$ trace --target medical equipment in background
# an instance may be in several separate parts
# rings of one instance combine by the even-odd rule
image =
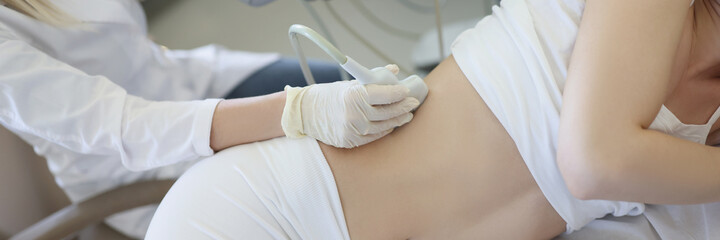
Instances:
[[[436,27],[438,31],[438,33],[442,33],[442,25],[440,11],[440,7],[439,0],[435,0],[435,9],[436,23]],[[439,53],[440,55],[441,60],[442,62],[442,58],[445,58],[444,43],[443,34],[438,34]]]
[[[299,43],[298,34],[307,38],[313,42],[334,59],[345,70],[363,84],[384,84],[388,85],[399,84],[406,86],[410,91],[409,96],[416,98],[422,103],[425,99],[428,92],[427,86],[420,77],[416,75],[412,75],[400,81],[396,75],[384,67],[380,67],[370,70],[360,64],[348,56],[341,52],[325,38],[312,29],[303,25],[295,24],[289,28],[289,35],[290,41],[299,59],[301,68],[308,85],[314,84],[315,82]]]
[[[393,26],[389,23],[386,22],[377,16],[369,9],[366,6],[361,0],[348,0],[354,7],[357,11],[373,24],[382,30],[389,34],[397,36],[405,39],[412,40],[416,40],[420,37],[420,33],[415,32],[407,30],[403,28]],[[409,2],[411,7],[407,7],[416,12],[423,14],[430,13],[411,8],[414,7],[418,7],[417,3],[411,2],[408,0],[403,1],[399,0],[397,1],[402,4],[406,4],[406,2]],[[433,11],[432,7],[429,11]],[[425,7],[421,9],[426,10]]]
[[[314,20],[318,25],[325,36],[327,36],[328,41],[333,45],[337,45],[329,30],[322,19],[312,6],[308,3],[308,0],[299,0],[300,2],[305,8]],[[341,76],[341,79],[350,79],[347,72],[345,72],[342,68],[338,68],[339,71]],[[310,82],[308,82],[308,85],[310,85]],[[307,82],[307,77],[306,80]],[[314,84],[314,79],[313,82]]]
[[[127,239],[127,237],[116,231],[111,229],[104,224],[98,225],[104,219],[120,212],[154,204],[159,204],[169,189],[174,184],[175,180],[152,180],[154,181],[138,182],[108,190],[88,199],[67,206],[48,216],[9,238],[9,240],[61,239],[93,239],[105,237],[109,239]]]
[[[414,74],[425,76],[450,54],[450,43],[444,39],[454,39],[465,30],[474,26],[482,17],[444,24],[441,19],[440,10],[448,5],[449,0],[398,0],[394,1],[408,9],[421,14],[435,13],[436,27],[423,33],[418,33],[394,26],[378,17],[362,0],[347,0],[362,16],[377,27],[387,33],[404,39],[417,41],[412,51],[411,60],[414,67],[400,66],[400,71],[406,75],[410,74],[407,70],[412,70]],[[394,60],[376,47],[361,34],[354,30],[351,24],[347,24],[346,18],[339,14],[328,0],[321,0],[335,21],[377,56],[389,63],[400,63]],[[337,46],[325,23],[309,2],[314,0],[299,0],[318,25],[323,35],[327,37],[330,43]],[[499,5],[500,0],[484,0],[486,6],[484,14],[490,14],[489,8],[493,5]],[[345,71],[340,70],[343,75],[343,79],[348,79]]]
[[[438,57],[438,52],[434,49],[437,45],[438,37],[438,31],[435,29],[431,29],[419,37],[412,50],[411,55],[411,61],[415,67],[416,74],[428,73],[439,64]],[[470,19],[454,22],[444,24],[443,29],[441,33],[444,39],[455,39],[465,30],[473,28],[482,18],[473,18]],[[445,53],[450,53],[451,44],[448,42],[442,46],[445,49]]]
[[[370,50],[383,60],[389,63],[399,63],[389,57],[372,44],[360,34],[351,27],[337,12],[329,2],[329,0],[319,0],[323,2],[334,19],[338,23],[347,31]],[[372,23],[391,34],[407,38],[416,39],[421,35],[390,26],[378,18],[360,2],[357,0],[349,0],[359,12]],[[325,24],[312,6],[307,2],[313,0],[299,0],[319,26],[324,35],[328,37],[330,44],[337,45]],[[396,0],[401,4],[408,8],[417,12],[424,13],[430,12],[433,7],[427,7],[413,2],[409,0]],[[446,4],[448,0],[434,0],[434,11],[436,19],[436,27],[438,32],[442,32],[442,25],[440,13],[440,8]],[[439,62],[446,57],[443,45],[444,41],[442,34],[438,34],[438,40]],[[400,70],[403,74],[410,74],[406,71],[410,68],[401,65]],[[343,74],[343,79],[347,76]]]

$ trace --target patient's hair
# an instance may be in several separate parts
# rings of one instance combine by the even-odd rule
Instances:
[[[57,26],[65,26],[73,24],[77,22],[76,20],[59,9],[48,0],[4,0],[6,4],[10,6],[13,9],[26,15],[46,23]]]
[[[698,9],[697,5],[702,4],[705,10],[708,11],[713,18],[713,23],[720,25],[720,24],[717,23],[720,22],[720,0],[699,0],[701,1],[696,1],[696,5],[693,9],[695,12],[696,19],[697,17],[697,13]],[[697,19],[694,20],[697,21]]]

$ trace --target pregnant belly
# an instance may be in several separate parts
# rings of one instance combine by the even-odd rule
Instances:
[[[380,140],[355,149],[338,149],[321,144],[321,148],[334,174],[350,234],[353,239],[432,239],[449,238],[456,239],[499,238],[524,239],[549,238],[563,232],[565,224],[545,199],[526,167],[512,140],[459,69],[451,56],[434,70],[426,79],[430,92],[423,106],[417,110],[413,121]]]

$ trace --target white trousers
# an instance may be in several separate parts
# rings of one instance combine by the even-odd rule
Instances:
[[[225,150],[208,159],[202,161],[194,166],[181,176],[165,197],[155,214],[145,239],[349,239],[348,233],[336,185],[331,171],[316,141],[308,138],[300,139],[277,138],[272,140],[239,146]]]

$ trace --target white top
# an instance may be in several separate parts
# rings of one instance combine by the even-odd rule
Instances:
[[[685,205],[647,205],[646,210],[644,214],[662,239],[713,239],[720,236],[720,214],[720,203],[709,203],[705,204]],[[648,128],[663,132],[676,137],[702,144],[706,144],[706,140],[714,123],[720,118],[720,107],[716,110],[707,123],[699,125],[682,123],[672,112],[663,105],[656,118]]]
[[[714,123],[717,121],[720,116],[720,107],[716,110],[707,123],[701,125],[695,124],[687,124],[683,123],[663,104],[657,116],[648,128],[654,130],[660,131],[669,135],[702,144],[706,144],[706,140]]]
[[[611,214],[615,216],[638,215],[644,212],[645,204],[632,202],[597,200],[580,200],[571,195],[556,165],[557,143],[562,94],[567,76],[567,70],[585,5],[585,0],[503,0],[500,7],[493,7],[493,14],[480,21],[475,28],[466,31],[457,38],[453,44],[452,51],[460,68],[476,90],[513,139],[520,153],[539,187],[552,206],[567,223],[568,233],[577,230],[595,219]]]
[[[568,233],[577,230],[593,220],[611,214],[618,216],[641,214],[645,204],[616,201],[593,200],[585,201],[575,198],[569,191],[556,163],[557,140],[562,100],[562,92],[567,74],[567,69],[584,5],[584,0],[503,0],[500,7],[493,7],[493,14],[480,21],[474,29],[468,30],[459,36],[453,44],[452,51],[459,66],[470,82],[512,138],[528,169],[546,198],[559,215],[566,221]]]
[[[130,177],[125,167],[134,170],[143,170],[212,155],[213,151],[209,146],[210,125],[217,99],[195,100],[222,97],[243,79],[278,58],[278,54],[256,54],[227,51],[215,45],[189,51],[173,51],[165,49],[148,40],[143,10],[137,1],[113,0],[57,0],[55,5],[84,23],[81,27],[72,29],[52,27],[5,7],[0,7],[0,123],[34,146],[35,151],[46,158],[57,181],[73,201],[81,200],[103,190],[125,183],[136,181],[139,177]]]

